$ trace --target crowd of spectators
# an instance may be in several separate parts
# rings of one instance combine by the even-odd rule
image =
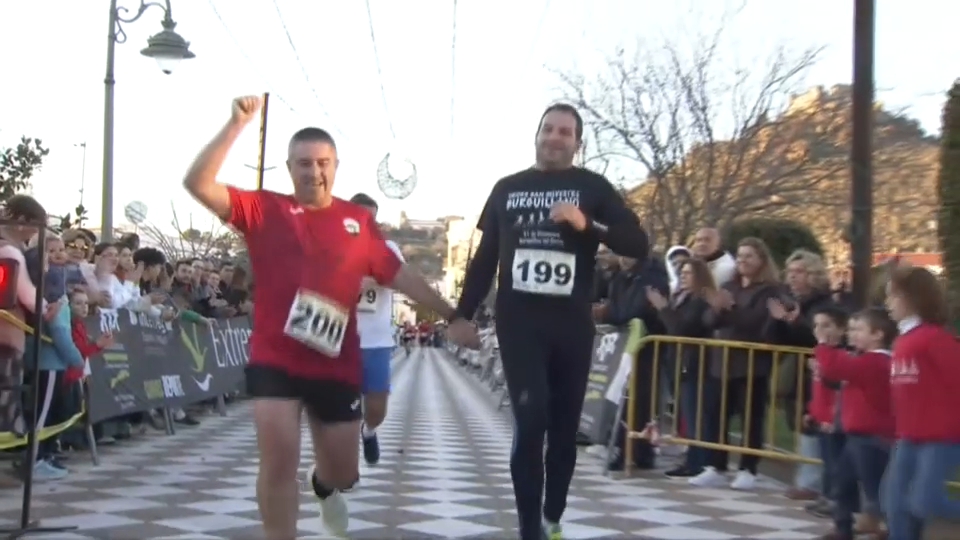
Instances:
[[[25,339],[24,327],[31,319],[27,314],[43,309],[45,322],[41,332],[49,340],[40,350],[41,379],[38,386],[42,395],[49,382],[54,390],[46,400],[46,416],[37,420],[49,426],[67,420],[80,410],[87,358],[112,345],[114,337],[109,333],[93,336],[85,320],[99,311],[130,310],[165,322],[178,318],[185,324],[213,325],[220,318],[250,314],[253,308],[246,272],[231,262],[191,258],[169,260],[161,250],[141,246],[137,234],[125,234],[117,242],[99,242],[95,234],[85,229],[71,229],[58,233],[46,230],[43,254],[37,249],[38,235],[35,227],[0,226],[0,258],[21,258],[26,268],[17,287],[17,307],[8,311],[14,320],[0,319],[0,430],[22,435],[36,416],[23,401],[23,393],[9,387],[24,382],[31,372],[23,367],[31,341]],[[34,468],[34,478],[41,480],[60,479],[69,473],[63,462],[71,449],[85,449],[87,442],[82,426],[42,441]],[[164,415],[157,410],[105,420],[93,426],[97,444],[113,444],[146,432],[150,428],[166,430]],[[17,195],[7,201],[2,212],[4,219],[46,223],[47,215],[41,204],[29,196]],[[198,425],[198,419],[190,411],[176,410],[170,415],[176,423]],[[34,296],[42,274],[44,306],[34,306]]]
[[[866,310],[854,310],[843,283],[832,284],[822,257],[802,248],[789,255],[782,273],[762,239],[742,238],[733,254],[724,252],[716,229],[699,230],[691,248],[674,248],[663,258],[653,256],[641,264],[603,251],[599,252],[594,315],[596,322],[618,325],[635,318],[643,321],[647,334],[755,343],[815,350],[815,355],[783,354],[734,347],[669,345],[641,347],[636,380],[636,417],[659,427],[659,417],[675,413],[683,438],[713,443],[738,444],[756,451],[767,450],[769,427],[783,423],[798,434],[800,455],[822,460],[823,465],[799,465],[794,485],[785,495],[805,504],[806,511],[835,521],[835,529],[823,538],[843,540],[860,533],[887,534],[882,521],[901,538],[917,538],[927,519],[950,513],[943,491],[947,462],[960,466],[960,425],[955,419],[956,392],[944,391],[951,384],[960,384],[960,368],[951,368],[960,354],[960,345],[949,329],[944,292],[933,273],[894,261],[882,269],[882,292]],[[699,487],[753,490],[756,485],[760,456],[742,453],[731,476],[728,452],[691,445],[678,465],[665,473]],[[610,469],[621,469],[628,458],[640,469],[653,469],[657,453],[650,439],[638,440],[632,456],[623,456],[624,427],[616,426],[617,449],[609,459]],[[940,448],[936,461],[939,477],[899,462],[919,463],[925,458],[901,448],[890,458],[894,439],[915,441],[905,433],[920,433],[930,441],[923,451]],[[891,490],[885,514],[880,513],[880,480],[887,468],[892,481],[901,483],[900,495]],[[911,418],[921,397],[929,417]],[[656,410],[651,410],[651,389],[664,396]],[[939,345],[933,347],[912,337],[920,334]],[[921,392],[919,370],[929,371]],[[860,512],[860,522],[854,525],[853,512]]]

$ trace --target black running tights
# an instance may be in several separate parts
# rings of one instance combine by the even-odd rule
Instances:
[[[558,312],[549,317],[524,318],[516,321],[499,320],[497,332],[502,362],[515,422],[513,445],[510,463],[520,527],[520,540],[541,540],[541,518],[554,523],[559,522],[564,511],[570,483],[574,473],[577,455],[577,434],[592,357],[594,326],[588,317],[572,316],[560,317]],[[545,438],[548,447],[544,456]]]

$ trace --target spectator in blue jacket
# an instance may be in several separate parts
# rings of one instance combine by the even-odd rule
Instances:
[[[84,359],[72,340],[70,308],[65,306],[43,327],[43,335],[51,341],[41,341],[39,353],[39,363],[40,373],[36,388],[40,394],[41,412],[39,421],[44,425],[51,426],[66,421],[70,407],[66,400],[67,394],[59,383],[63,373],[68,367],[83,367]],[[57,437],[53,436],[41,441],[38,448],[37,461],[34,465],[34,480],[54,480],[67,476],[68,472],[55,458],[57,449]],[[32,370],[33,349],[34,341],[28,337],[24,357],[27,369]]]

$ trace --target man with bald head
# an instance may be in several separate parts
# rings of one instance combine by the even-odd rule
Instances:
[[[692,249],[693,255],[707,263],[714,278],[715,283],[719,287],[733,279],[736,269],[736,261],[731,255],[722,249],[719,231],[714,228],[701,228],[695,235]]]

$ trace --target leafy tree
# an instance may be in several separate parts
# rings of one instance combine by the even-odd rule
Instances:
[[[803,223],[784,219],[760,218],[749,218],[736,221],[724,230],[723,243],[726,249],[734,253],[740,240],[747,237],[754,237],[764,240],[779,268],[783,268],[787,258],[797,249],[804,249],[823,256],[823,249],[810,228]]]
[[[954,317],[960,319],[960,81],[956,81],[949,92],[942,116],[941,148],[940,157],[940,171],[938,181],[938,189],[940,200],[937,226],[947,287],[948,300]]]
[[[61,232],[64,230],[83,227],[83,224],[88,218],[86,209],[81,202],[74,210],[73,214],[68,213],[60,217],[59,228]]]
[[[23,136],[15,148],[7,148],[0,150],[0,201],[5,201],[15,194],[30,187],[30,179],[41,168],[43,160],[49,153],[49,149],[43,146],[41,140]]]

